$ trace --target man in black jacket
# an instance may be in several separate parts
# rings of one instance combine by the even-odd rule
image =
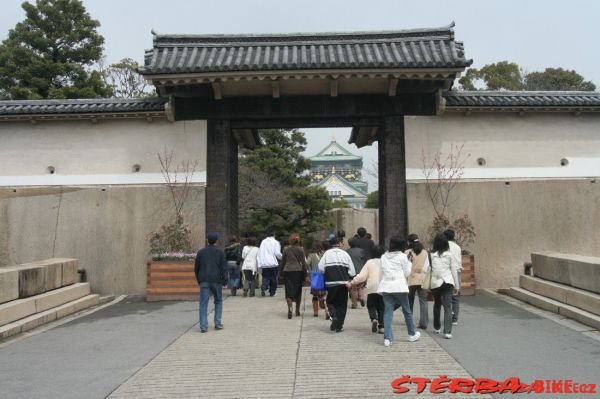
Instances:
[[[376,248],[373,240],[367,237],[367,231],[363,226],[357,229],[356,247],[363,249],[364,253],[365,262],[373,258],[376,252]]]
[[[226,284],[227,280],[226,271],[226,262],[224,252],[215,246],[218,240],[218,233],[209,233],[207,236],[207,245],[197,253],[195,261],[195,273],[197,281],[200,287],[200,307],[199,311],[200,319],[200,329],[203,334],[208,330],[208,317],[207,319],[208,304],[211,293],[214,297],[214,319],[215,329],[219,330],[223,328],[221,320],[222,314],[222,286]]]

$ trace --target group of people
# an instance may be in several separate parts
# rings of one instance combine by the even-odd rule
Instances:
[[[452,338],[452,326],[458,324],[462,263],[461,248],[455,241],[455,232],[449,229],[435,236],[432,249],[427,251],[416,234],[411,234],[405,239],[396,235],[390,238],[387,251],[375,244],[365,229],[360,227],[355,236],[346,242],[343,230],[330,236],[324,242],[317,242],[307,257],[298,234],[291,235],[287,246],[283,249],[274,234],[264,239],[259,246],[256,237],[250,235],[243,246],[235,236],[231,236],[224,252],[215,247],[218,237],[214,232],[208,235],[207,246],[199,251],[196,258],[195,272],[200,288],[200,330],[205,333],[208,329],[207,310],[210,295],[214,295],[215,307],[214,321],[216,330],[221,328],[222,301],[221,286],[227,284],[233,296],[241,285],[245,296],[255,296],[255,288],[262,275],[261,296],[276,297],[279,274],[283,276],[288,319],[299,315],[303,283],[310,284],[311,272],[323,273],[325,290],[311,289],[313,316],[318,317],[320,308],[325,311],[325,318],[330,321],[330,331],[343,332],[349,297],[352,309],[366,305],[373,333],[383,333],[385,346],[390,346],[395,339],[392,326],[393,314],[396,309],[402,308],[409,341],[419,340],[420,332],[416,330],[413,315],[415,296],[419,299],[420,313],[417,328],[426,329],[429,321],[427,297],[430,290],[434,299],[433,314],[433,330],[448,339]],[[444,311],[443,324],[440,317],[442,307]]]

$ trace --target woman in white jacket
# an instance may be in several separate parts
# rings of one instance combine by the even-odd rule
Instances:
[[[244,297],[248,296],[248,290],[250,298],[251,297],[255,296],[255,278],[257,271],[257,258],[258,250],[256,237],[253,236],[248,238],[247,242],[243,249],[241,257],[243,261],[242,268],[242,272],[244,276],[244,281],[243,285],[244,291]]]
[[[434,322],[434,329],[437,333],[441,333],[441,325],[440,321],[441,309],[442,305],[444,309],[444,320],[443,333],[444,337],[448,339],[452,338],[452,295],[457,293],[460,288],[460,283],[457,272],[459,266],[449,250],[448,240],[444,234],[438,234],[435,238],[432,252],[431,253],[431,289],[434,299],[434,308],[433,312]],[[429,264],[423,268],[423,273],[429,272]]]
[[[392,327],[393,313],[397,307],[402,307],[402,309],[409,336],[408,340],[412,342],[418,340],[420,336],[419,332],[415,330],[408,299],[409,288],[408,288],[407,279],[411,272],[412,265],[404,251],[406,250],[406,241],[397,236],[390,238],[389,250],[381,258],[381,280],[378,287],[378,292],[383,296],[384,306],[384,346],[389,347],[394,340],[394,336]]]

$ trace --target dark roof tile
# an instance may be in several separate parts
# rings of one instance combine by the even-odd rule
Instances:
[[[146,52],[144,68],[140,68],[140,72],[145,75],[181,73],[208,73],[232,71],[257,71],[280,70],[375,68],[464,68],[473,62],[465,58],[463,44],[454,40],[453,24],[447,27],[441,28],[378,32],[333,33],[236,35],[155,35],[154,40],[154,47]]]
[[[542,92],[534,91],[451,91],[443,93],[448,107],[559,107],[600,107],[600,93],[596,92],[556,91],[546,91]]]
[[[22,100],[0,101],[0,115],[67,114],[90,113],[115,113],[164,111],[166,99],[75,99],[73,100]]]

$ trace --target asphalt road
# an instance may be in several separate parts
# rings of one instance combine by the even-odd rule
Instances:
[[[198,302],[159,302],[147,303],[138,298],[127,298],[118,303],[70,322],[0,348],[0,397],[4,399],[19,398],[33,399],[38,398],[104,398],[151,360],[172,342],[198,322]]]
[[[474,377],[490,378],[500,380],[515,376],[528,383],[538,379],[572,380],[581,383],[595,383],[600,387],[600,342],[571,329],[508,303],[485,291],[478,291],[476,296],[462,298],[459,320],[459,325],[453,327],[453,339],[449,340],[442,338],[436,334],[432,334],[440,345],[447,351]],[[585,398],[600,397],[600,395],[569,394],[560,396],[572,398]],[[558,397],[559,395],[531,394],[516,396],[537,398]],[[495,395],[504,398],[514,395]]]

